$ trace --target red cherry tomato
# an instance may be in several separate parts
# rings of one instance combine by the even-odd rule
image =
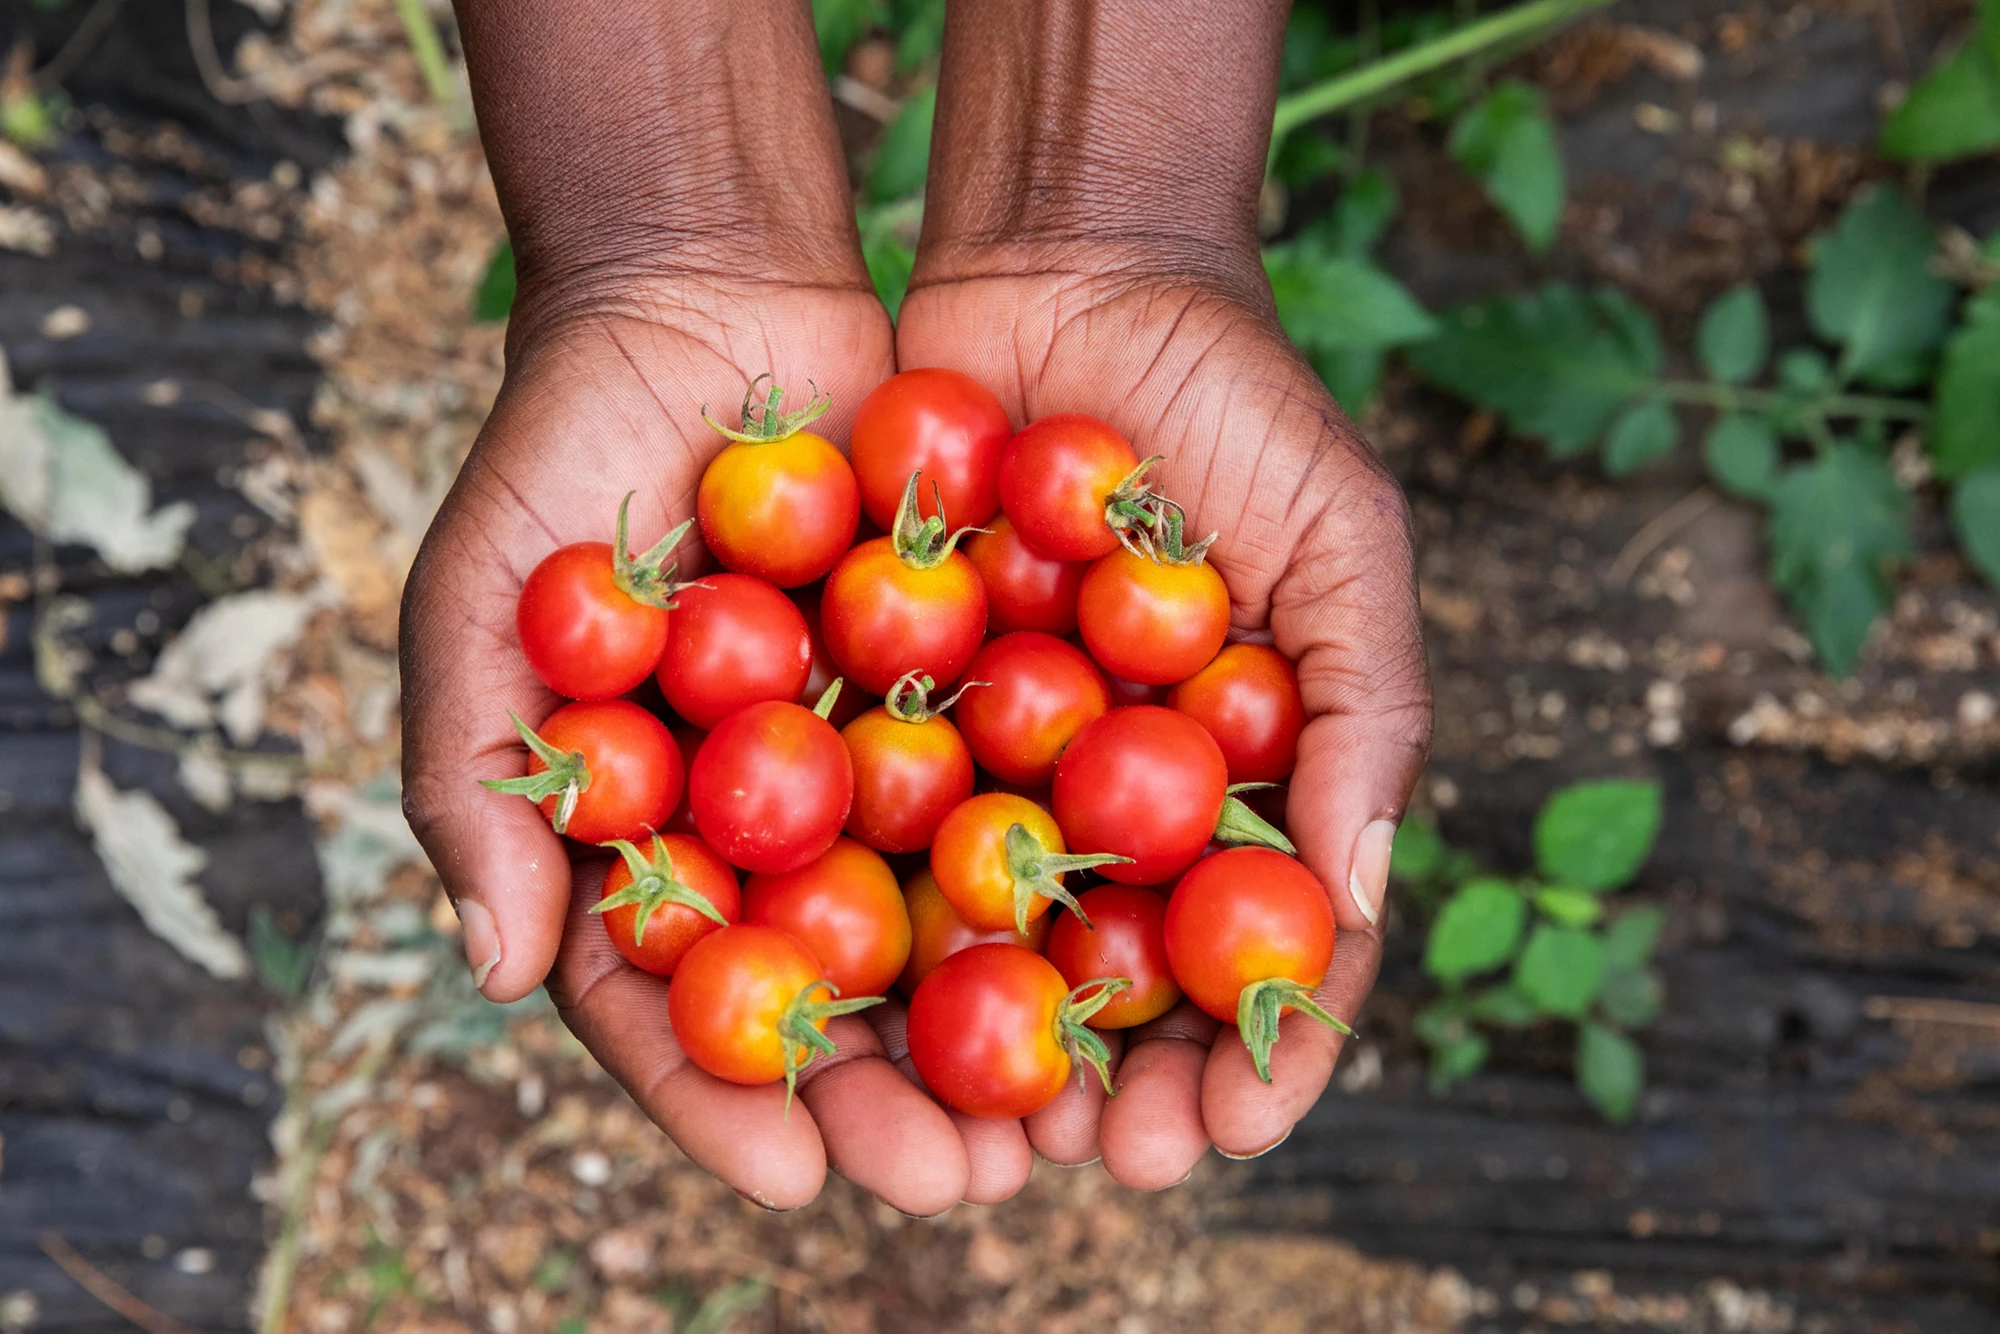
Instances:
[[[703,839],[729,863],[753,872],[779,873],[803,867],[831,847],[845,822],[853,792],[852,765],[838,733],[812,711],[788,702],[765,702],[741,710],[718,723],[701,746],[688,777],[691,812]]]
[[[965,675],[969,684],[956,708],[956,720],[975,761],[1002,781],[1022,785],[1048,784],[1064,747],[1083,726],[1108,711],[1110,700],[1102,674],[1083,652],[1063,640],[1038,632],[1017,632],[989,641],[974,658]]]
[[[755,400],[765,376],[753,383],[744,401],[742,430],[733,432],[710,421],[732,441],[710,461],[698,487],[697,514],[705,544],[726,568],[789,588],[823,577],[852,542],[859,513],[859,490],[849,462],[828,440],[800,428],[823,412],[829,400],[818,398],[798,413],[781,413],[782,391],[773,386],[761,403]]]
[[[675,973],[668,994],[668,1016],[675,1038],[689,1058],[707,1073],[738,1084],[755,1085],[785,1079],[789,1091],[799,1071],[820,1055],[832,1055],[835,1045],[823,1033],[829,1018],[880,1002],[879,996],[832,999],[832,988],[809,949],[790,934],[772,927],[745,923],[721,928],[701,938],[687,951]]]
[[[1066,872],[1100,866],[1107,859],[1066,855],[1062,832],[1049,812],[1028,799],[1008,793],[977,794],[954,809],[941,824],[932,845],[930,867],[941,893],[965,923],[984,930],[1010,929],[1025,935],[1029,923],[1045,914],[1053,901],[1073,906],[1075,901],[1061,883]]]
[[[1165,945],[1166,897],[1149,887],[1112,884],[1086,890],[1077,899],[1091,921],[1088,927],[1073,913],[1058,914],[1049,936],[1047,955],[1069,987],[1081,987],[1096,977],[1121,976],[1132,980],[1131,988],[1113,997],[1089,1022],[1094,1029],[1130,1028],[1160,1017],[1180,999],[1181,991],[1171,971]]]
[[[1085,1021],[1122,989],[1125,978],[1096,979],[1087,996],[1078,996],[1046,958],[1012,944],[981,944],[943,959],[918,987],[910,1003],[907,1032],[912,1061],[928,1089],[944,1103],[971,1116],[1015,1119],[1033,1114],[1054,1099],[1070,1076],[1076,1059],[1090,1062],[1109,1092],[1108,1050]]]
[[[702,730],[686,727],[672,728],[672,735],[682,760],[684,773],[691,771],[694,759],[707,734]],[[672,814],[659,831],[698,837],[698,831],[694,824],[685,784]]]
[[[1152,559],[1120,547],[1092,564],[1084,577],[1079,596],[1079,623],[1084,640],[1093,657],[1113,674],[1141,684],[1172,684],[1195,674],[1223,647],[1229,626],[1230,598],[1221,576],[1204,560],[1183,563]]]
[[[1199,721],[1222,748],[1231,783],[1277,782],[1290,774],[1295,764],[1298,740],[1307,718],[1293,664],[1274,648],[1259,644],[1237,644],[1224,647],[1206,667],[1174,687],[1167,700],[1168,706]]]
[[[681,755],[666,727],[646,710],[628,701],[616,699],[566,704],[546,720],[538,735],[515,717],[514,723],[530,750],[528,773],[523,779],[485,780],[484,785],[496,791],[526,796],[537,802],[557,832],[582,842],[599,844],[618,839],[638,839],[664,826],[679,800],[684,779]]]
[[[618,953],[643,970],[669,977],[687,951],[700,937],[740,919],[741,900],[735,871],[695,836],[656,834],[647,850],[623,839],[613,844],[622,859],[608,872],[599,901],[590,911],[601,914],[608,934]]]
[[[805,688],[811,668],[811,638],[804,616],[792,601],[768,582],[742,574],[718,573],[680,591],[668,641],[655,674],[668,703],[678,715],[697,728],[711,728],[728,715],[751,704],[773,700],[795,701]]]
[[[870,693],[885,694],[899,678],[915,670],[930,676],[940,688],[958,680],[983,638],[987,613],[986,594],[977,574],[940,519],[918,520],[915,508],[915,475],[905,489],[895,534],[863,543],[844,556],[827,580],[822,600],[822,627],[831,655],[845,677]]]
[[[1005,411],[993,394],[967,375],[941,368],[918,368],[897,374],[876,387],[858,406],[850,437],[852,467],[859,482],[863,512],[884,532],[892,528],[900,497],[911,474],[921,470],[920,501],[929,503],[935,486],[942,495],[945,512],[960,524],[982,525],[999,510],[998,460],[1013,431]]]
[[[1028,630],[1063,636],[1075,633],[1078,627],[1077,610],[1078,594],[1087,564],[1048,559],[1034,552],[1023,542],[1010,520],[1002,515],[988,523],[988,531],[972,534],[964,543],[965,553],[979,574],[988,597],[989,630],[996,635]]]
[[[912,931],[912,945],[908,962],[896,985],[906,998],[914,994],[917,986],[942,960],[975,944],[1007,942],[1041,953],[1048,939],[1051,920],[1047,914],[1031,921],[1025,934],[1015,932],[1011,927],[992,931],[972,927],[959,918],[940,892],[933,874],[927,867],[913,874],[904,884],[904,894]]]
[[[531,667],[548,688],[575,700],[613,699],[635,688],[650,674],[668,638],[676,568],[666,558],[688,528],[684,522],[642,556],[633,558],[626,547],[629,494],[619,507],[614,544],[586,542],[564,546],[543,559],[525,580],[517,606],[517,633]]]
[[[794,600],[807,624],[811,643],[811,667],[804,687],[794,702],[812,709],[839,675],[821,631],[820,598],[816,590],[802,595],[794,595]],[[847,681],[837,697],[827,718],[838,730],[869,709],[877,700],[868,693]]]
[[[1165,705],[1169,694],[1168,687],[1133,682],[1106,672],[1106,679],[1113,709],[1138,705]]]
[[[743,889],[742,920],[782,929],[805,944],[822,966],[824,976],[844,995],[875,995],[886,991],[902,972],[911,950],[912,931],[903,895],[894,874],[881,856],[852,839],[842,838],[817,859],[789,873],[751,875]]]
[[[1194,1004],[1221,1021],[1236,1022],[1263,1078],[1269,1083],[1269,1057],[1282,1014],[1298,1008],[1345,1034],[1347,1027],[1311,999],[1326,974],[1335,948],[1336,924],[1326,890],[1302,863],[1267,848],[1229,848],[1198,863],[1176,885],[1166,910],[1165,943],[1173,975]]]
[[[916,852],[928,848],[942,819],[973,793],[974,761],[957,728],[927,704],[928,677],[918,681],[905,680],[892,687],[888,702],[861,715],[841,730],[855,774],[855,796],[846,831],[872,849],[894,853]]]
[[[1110,520],[1122,507],[1144,499],[1141,462],[1126,439],[1105,422],[1080,413],[1063,413],[1039,419],[1026,427],[1007,444],[1000,461],[1000,497],[1006,515],[1028,547],[1046,558],[1065,561],[1091,561],[1119,548],[1119,537]]]

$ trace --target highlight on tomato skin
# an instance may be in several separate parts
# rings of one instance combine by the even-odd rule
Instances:
[[[1026,630],[988,640],[965,671],[968,686],[956,709],[957,724],[976,763],[1003,782],[1029,787],[1050,783],[1062,752],[1079,730],[1110,709],[1110,698],[1102,672],[1081,650],[1055,636]]]
[[[973,927],[960,918],[938,890],[936,879],[928,867],[913,873],[903,884],[906,907],[912,930],[912,944],[908,960],[896,986],[907,999],[927,975],[944,959],[975,944],[998,943],[1014,944],[1038,953],[1043,953],[1050,933],[1052,917],[1046,914],[1031,920],[1025,933],[1015,932],[1011,926],[996,930]]]
[[[849,457],[860,488],[862,511],[879,530],[892,529],[900,497],[912,472],[921,472],[919,499],[926,512],[934,514],[934,486],[954,522],[982,527],[999,511],[998,458],[1014,432],[1003,406],[985,386],[958,371],[930,367],[905,370],[878,385],[858,405],[850,435]]]
[[[1123,1029],[1146,1023],[1168,1012],[1183,994],[1173,975],[1165,946],[1166,896],[1155,887],[1108,884],[1087,889],[1077,896],[1090,925],[1071,912],[1054,913],[1046,953],[1071,988],[1081,987],[1094,978],[1119,975],[1131,980],[1131,988],[1115,996],[1087,1023],[1097,1029]]]
[[[782,929],[805,945],[820,962],[825,977],[844,995],[884,994],[902,972],[911,952],[912,928],[903,893],[892,871],[880,855],[851,838],[841,837],[821,856],[792,872],[751,875],[743,887],[742,920]]]
[[[1199,721],[1222,749],[1231,783],[1278,783],[1289,776],[1295,764],[1299,737],[1307,719],[1295,668],[1277,649],[1264,644],[1241,643],[1225,646],[1206,667],[1173,687],[1166,705]]]
[[[726,716],[752,704],[775,700],[796,701],[806,687],[812,666],[812,638],[802,611],[780,589],[761,579],[741,574],[712,574],[680,591],[666,644],[655,673],[663,694],[675,713],[697,728],[711,729]]]
[[[666,726],[645,709],[624,699],[573,702],[554,711],[537,732],[510,715],[529,752],[528,773],[519,778],[482,781],[482,785],[496,792],[527,797],[539,806],[557,833],[588,844],[646,837],[666,823],[680,798],[684,780],[681,754]]]

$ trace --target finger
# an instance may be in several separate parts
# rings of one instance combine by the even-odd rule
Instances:
[[[1201,1116],[1207,1132],[1220,1152],[1233,1157],[1252,1157],[1275,1148],[1316,1102],[1330,1078],[1345,1038],[1307,1014],[1295,1011],[1282,1018],[1270,1061],[1271,1083],[1265,1084],[1258,1076],[1251,1055],[1233,1027],[1222,1028],[1202,1074],[1200,1093]],[[1340,932],[1333,961],[1315,999],[1326,1009],[1350,1024],[1374,984],[1381,957],[1380,936],[1372,931]]]
[[[1160,1190],[1184,1181],[1211,1144],[1201,1113],[1202,1074],[1220,1025],[1186,1001],[1159,1019],[1131,1031],[1117,1074],[1116,1093],[1105,1105],[1100,1130],[1104,1167],[1120,1183],[1141,1190]]]
[[[965,1203],[983,1205],[999,1203],[1012,1197],[1026,1184],[1033,1167],[1033,1153],[1020,1121],[972,1117],[936,1103],[916,1070],[907,1050],[906,1007],[893,1001],[864,1011],[884,1046],[885,1056],[910,1086],[947,1116],[959,1137],[966,1155],[967,1177],[962,1198]]]
[[[1052,1102],[1023,1120],[1031,1148],[1045,1160],[1064,1166],[1080,1166],[1101,1157],[1099,1127],[1107,1096],[1097,1072],[1081,1062]],[[1125,1035],[1116,1029],[1100,1033],[1110,1053],[1108,1068],[1115,1082]]]
[[[837,1043],[836,1056],[816,1059],[800,1077],[799,1094],[820,1130],[830,1165],[844,1176],[900,1211],[923,1218],[940,1214],[965,1197],[971,1168],[964,1144],[946,1112],[891,1065],[877,1031],[857,1016],[834,1019],[827,1030]]]

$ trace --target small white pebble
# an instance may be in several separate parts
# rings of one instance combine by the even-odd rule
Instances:
[[[206,1248],[195,1247],[185,1249],[176,1254],[173,1260],[173,1266],[178,1272],[188,1275],[203,1275],[212,1271],[215,1263],[213,1252]]]
[[[574,1155],[571,1162],[571,1173],[579,1183],[591,1187],[600,1187],[608,1184],[611,1178],[611,1162],[605,1154],[595,1151],[581,1151]]]

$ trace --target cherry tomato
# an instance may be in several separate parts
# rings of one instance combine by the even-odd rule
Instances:
[[[939,891],[934,876],[927,867],[913,874],[902,887],[913,934],[910,956],[897,985],[905,997],[913,995],[917,986],[943,959],[975,944],[1010,943],[1041,953],[1048,938],[1052,918],[1046,914],[1031,921],[1025,934],[1015,932],[1011,926],[996,931],[972,927],[959,918]]]
[[[944,819],[932,844],[930,866],[940,891],[959,917],[969,925],[986,930],[1011,929],[1021,934],[1056,901],[1074,908],[1075,900],[1061,883],[1066,872],[1100,866],[1113,859],[1066,855],[1062,832],[1049,812],[1026,798],[1003,792],[979,794],[960,804]]]
[[[697,728],[708,729],[739,708],[770,700],[795,701],[805,688],[811,669],[811,638],[804,616],[792,601],[768,582],[742,574],[718,573],[683,589],[656,676],[668,703],[678,715]]]
[[[1106,679],[1113,709],[1136,705],[1165,705],[1169,694],[1167,687],[1133,682],[1106,672]]]
[[[789,873],[752,875],[744,886],[742,920],[782,929],[805,944],[822,966],[824,976],[844,995],[874,995],[886,991],[905,967],[911,948],[912,932],[903,894],[892,870],[880,855],[849,838],[840,838],[822,856]]]
[[[876,387],[858,406],[850,436],[851,463],[859,483],[863,512],[883,531],[892,529],[900,497],[910,475],[921,470],[920,500],[941,492],[946,512],[963,524],[982,525],[999,510],[998,461],[1013,432],[1005,410],[992,393],[970,377],[944,368],[919,368],[899,373]]]
[[[1064,836],[1078,853],[1119,854],[1130,860],[1099,867],[1105,878],[1128,884],[1168,883],[1195,863],[1213,837],[1225,842],[1261,842],[1291,852],[1291,844],[1229,793],[1226,765],[1218,745],[1195,720],[1158,706],[1137,705],[1109,712],[1077,733],[1058,764],[1052,791],[1053,809]]]
[[[918,519],[915,508],[916,474],[905,488],[894,535],[865,542],[844,556],[827,580],[822,600],[822,629],[834,660],[845,677],[869,693],[885,694],[899,678],[914,670],[928,675],[941,687],[958,680],[983,638],[987,612],[986,593],[970,561],[955,548],[959,533],[947,534],[942,518]]]
[[[707,734],[702,730],[686,727],[672,728],[672,735],[683,762],[683,773],[691,772],[694,759]],[[693,821],[687,788],[684,784],[680,798],[671,816],[661,828],[662,833],[676,833],[699,837]]]
[[[972,534],[964,544],[965,553],[979,574],[988,597],[989,630],[997,635],[1030,629],[1064,637],[1078,629],[1077,607],[1078,594],[1087,564],[1049,559],[1034,552],[1023,542],[1010,520],[1002,515],[988,523],[986,531]]]
[[[761,403],[755,399],[768,374],[753,382],[744,400],[741,430],[733,431],[709,421],[732,442],[711,460],[699,484],[696,508],[704,542],[724,567],[786,588],[807,584],[825,575],[852,542],[859,513],[859,490],[848,460],[825,438],[799,428],[818,417],[830,401],[816,396],[806,408],[790,414],[781,412],[783,391],[773,385]]]
[[[631,691],[648,677],[667,641],[677,568],[667,557],[690,526],[684,522],[643,555],[634,558],[627,547],[627,513],[632,496],[628,494],[618,510],[614,544],[587,542],[567,545],[546,556],[526,578],[517,605],[517,632],[530,666],[544,683],[557,693],[579,700],[611,699]]]
[[[999,484],[1002,507],[1024,544],[1046,558],[1065,561],[1093,561],[1119,548],[1118,528],[1130,525],[1147,496],[1142,479],[1146,469],[1124,437],[1105,422],[1083,414],[1065,413],[1038,419],[1011,439],[1001,456]]]
[[[804,687],[795,701],[808,709],[814,707],[839,675],[821,631],[820,598],[816,590],[802,595],[794,595],[794,600],[807,624],[811,643],[811,667]],[[874,697],[850,683],[845,682],[827,719],[837,730],[868,710],[876,701]]]
[[[1149,558],[1120,547],[1092,564],[1083,579],[1077,611],[1083,639],[1093,657],[1113,674],[1140,684],[1169,685],[1193,675],[1208,663],[1223,646],[1229,626],[1230,599],[1221,576],[1203,559],[1184,562]]]
[[[966,671],[969,684],[957,706],[956,718],[975,762],[1005,782],[1030,786],[1049,783],[1064,748],[1081,728],[1110,709],[1110,700],[1102,674],[1084,653],[1064,640],[1040,632],[1019,632],[998,637],[983,646]]]
[[[1295,671],[1289,661],[1273,647],[1259,644],[1237,644],[1224,647],[1206,667],[1174,687],[1167,700],[1168,706],[1199,721],[1222,748],[1231,783],[1277,782],[1290,774],[1295,764],[1298,740],[1307,719]]]
[[[1175,886],[1166,910],[1165,944],[1173,975],[1194,1004],[1221,1021],[1236,1022],[1262,1078],[1269,1083],[1269,1058],[1282,1014],[1298,1008],[1343,1034],[1351,1030],[1311,999],[1331,963],[1336,939],[1335,920],[1325,887],[1299,861],[1269,849],[1244,847],[1225,850],[1196,864]]]
[[[1119,976],[1131,979],[1132,987],[1114,997],[1089,1022],[1094,1029],[1128,1028],[1151,1021],[1172,1008],[1182,995],[1170,969],[1165,944],[1166,897],[1153,888],[1115,884],[1094,887],[1077,896],[1089,918],[1090,926],[1070,912],[1057,915],[1048,940],[1047,956],[1071,987],[1081,987],[1096,977]]]
[[[1046,958],[1012,944],[980,944],[948,956],[921,982],[910,1002],[907,1029],[911,1058],[928,1089],[946,1104],[969,1115],[992,1118],[1024,1118],[1051,1102],[1071,1075],[1074,1060],[1089,1061],[1109,1092],[1108,1051],[1084,1021],[1121,988],[1124,979],[1099,979],[1091,985],[1092,996],[1080,999]]]
[[[589,911],[602,915],[608,935],[620,954],[640,969],[669,977],[689,948],[703,936],[741,918],[741,902],[736,873],[698,838],[681,834],[655,835],[644,853],[630,841],[619,840],[610,844],[622,857],[608,872],[599,901]]]
[[[512,721],[530,750],[528,775],[515,779],[482,781],[494,791],[526,796],[537,802],[558,833],[589,844],[640,838],[664,826],[679,800],[684,778],[680,753],[666,727],[643,708],[626,700],[614,700],[569,703],[550,715],[537,735],[516,717]]]
[[[973,793],[974,761],[957,728],[927,703],[930,678],[904,679],[891,688],[888,701],[850,722],[841,732],[855,770],[855,796],[846,831],[872,849],[894,853],[917,852],[929,847],[940,823],[951,810]]]
[[[818,1056],[834,1054],[834,1043],[823,1033],[829,1018],[879,1003],[881,997],[830,998],[836,994],[810,950],[790,934],[772,927],[745,923],[722,928],[700,938],[682,957],[668,992],[668,1016],[675,1038],[691,1060],[709,1074],[738,1084],[757,1085],[784,1079],[788,1087],[787,1107],[797,1073]]]
[[[691,812],[703,839],[729,863],[753,872],[779,873],[805,866],[832,846],[846,820],[853,793],[852,765],[838,733],[813,711],[788,702],[764,702],[733,713],[712,730],[698,752],[688,778]]]

